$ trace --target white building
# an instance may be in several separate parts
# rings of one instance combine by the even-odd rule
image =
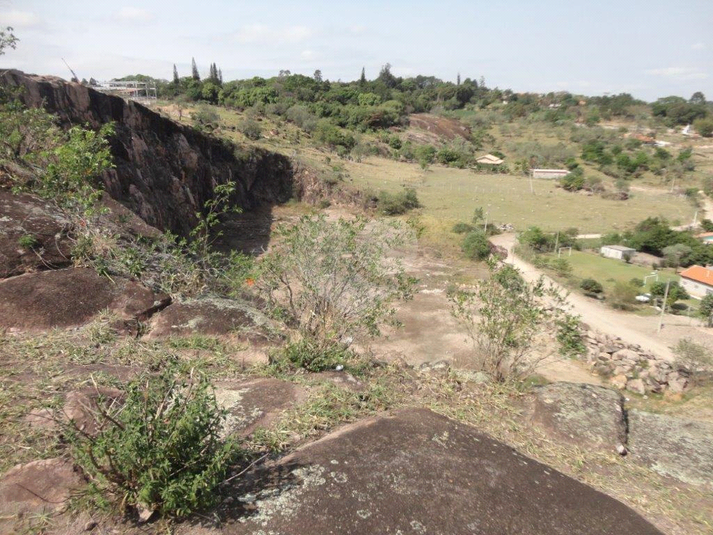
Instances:
[[[607,245],[601,247],[600,252],[601,255],[607,258],[609,258],[621,260],[625,259],[625,255],[629,255],[633,256],[636,252],[636,250],[632,248],[619,245]]]
[[[532,177],[539,179],[558,179],[568,175],[570,171],[566,169],[532,169]]]
[[[681,285],[691,296],[701,298],[709,294],[713,293],[713,270],[702,266],[694,265],[680,273],[681,281]]]

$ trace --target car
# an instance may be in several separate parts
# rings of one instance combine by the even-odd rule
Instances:
[[[650,302],[651,298],[651,294],[648,293],[644,294],[637,295],[635,299],[639,302],[647,303]]]

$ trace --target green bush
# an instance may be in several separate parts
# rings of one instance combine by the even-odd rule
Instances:
[[[157,512],[165,516],[184,517],[216,504],[218,486],[223,482],[232,463],[238,459],[240,452],[235,440],[220,438],[225,414],[219,407],[208,379],[202,374],[192,371],[189,377],[182,376],[174,366],[170,366],[158,375],[145,374],[125,385],[123,405],[99,402],[97,416],[99,432],[93,438],[71,422],[66,425],[66,433],[75,461],[91,479],[94,487],[105,496],[116,499],[121,505]]]
[[[603,286],[597,281],[591,278],[583,279],[580,284],[580,288],[586,292],[594,294],[599,294],[603,292]]]
[[[387,192],[381,192],[378,197],[377,202],[377,210],[384,215],[398,215],[403,214],[411,210],[421,207],[416,191],[412,188],[407,188],[395,194],[391,194]]]
[[[261,127],[259,123],[251,119],[244,119],[240,124],[238,128],[248,139],[252,140],[256,140],[260,139],[262,135],[262,131]]]
[[[473,225],[467,223],[461,222],[457,222],[452,228],[452,232],[456,233],[457,234],[463,234],[468,233],[473,231],[474,229]]]
[[[462,245],[462,250],[467,258],[473,260],[484,260],[489,257],[491,250],[490,244],[486,236],[483,232],[476,230],[467,234],[464,239]]]
[[[297,342],[290,343],[280,351],[271,356],[270,363],[279,368],[284,368],[286,364],[312,372],[319,372],[329,370],[333,370],[339,366],[348,367],[357,360],[355,354],[343,345],[336,344],[323,345],[309,339],[303,339]]]
[[[557,329],[557,333],[556,338],[560,347],[560,353],[565,356],[576,356],[583,355],[586,351],[586,347],[584,343],[580,328],[580,321],[578,317],[566,314],[556,321]]]

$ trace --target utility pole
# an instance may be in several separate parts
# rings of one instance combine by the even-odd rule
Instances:
[[[668,280],[666,285],[664,297],[663,299],[662,308],[659,321],[657,332],[660,332],[662,328],[663,318],[665,312],[667,299],[669,291],[670,284],[670,280]]]
[[[558,249],[559,239],[559,230],[556,234],[556,240],[554,250],[556,253]],[[559,258],[559,255],[558,256]]]

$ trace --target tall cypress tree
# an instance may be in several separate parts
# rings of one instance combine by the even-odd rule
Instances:
[[[367,81],[366,78],[365,73],[365,69],[363,66],[361,73],[360,79],[359,82],[361,86],[365,85]]]
[[[461,85],[461,76],[459,72],[457,75],[457,80],[456,85],[459,86]]]
[[[173,83],[176,85],[178,85],[180,81],[176,65],[174,63],[173,68]]]
[[[218,69],[218,80],[221,85],[223,84],[223,78],[222,69]]]
[[[200,81],[200,75],[194,58],[192,58],[192,78],[197,81]]]

